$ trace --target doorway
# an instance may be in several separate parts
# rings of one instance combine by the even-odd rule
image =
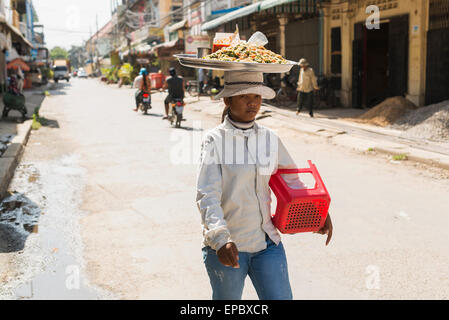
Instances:
[[[388,96],[388,44],[389,42],[388,23],[381,23],[379,29],[368,30],[364,27],[365,37],[365,44],[364,67],[363,89],[364,93],[362,102],[364,106],[371,107],[383,101]]]
[[[367,29],[363,23],[355,24],[354,29],[353,54],[352,95],[352,103],[353,107],[371,107],[379,103],[388,97],[397,96],[404,96],[407,91],[408,67],[408,15],[393,17],[380,24],[380,29]]]

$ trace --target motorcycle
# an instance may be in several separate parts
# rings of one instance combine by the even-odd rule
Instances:
[[[297,85],[295,79],[291,76],[286,74],[281,80],[280,84],[280,88],[276,89],[276,94],[275,101],[280,104],[287,104],[295,101],[297,97],[297,93],[296,89]]]
[[[212,81],[208,81],[204,82],[200,91],[200,83],[196,80],[188,80],[186,86],[186,90],[190,95],[194,97],[198,96],[201,91],[201,95],[206,96],[211,96],[216,94],[224,88],[220,83],[220,77],[216,76]]]
[[[150,98],[150,94],[146,92],[143,92],[142,95],[141,102],[138,109],[142,111],[145,114],[147,114],[147,110],[152,108],[151,105]]]
[[[190,96],[194,97],[198,96],[199,90],[199,85],[198,81],[194,80],[188,80],[186,86],[185,91],[189,93]]]
[[[185,104],[182,99],[177,98],[173,100],[170,105],[169,116],[168,120],[169,120],[172,126],[175,121],[175,126],[178,128],[182,127],[181,126],[181,122],[183,119],[183,112]]]

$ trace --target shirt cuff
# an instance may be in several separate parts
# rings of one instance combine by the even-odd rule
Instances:
[[[213,250],[217,251],[223,247],[223,246],[229,242],[232,242],[232,240],[229,233],[227,232],[222,232],[222,233],[215,238],[215,239],[210,242],[210,245]]]

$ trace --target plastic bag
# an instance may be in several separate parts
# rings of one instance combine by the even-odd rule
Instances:
[[[268,43],[268,39],[267,38],[262,32],[258,31],[254,33],[247,42],[247,43],[252,44],[258,46],[264,46]]]

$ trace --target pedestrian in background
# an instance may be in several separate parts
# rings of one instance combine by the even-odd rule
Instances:
[[[299,65],[301,69],[300,71],[297,88],[298,93],[297,98],[297,116],[301,111],[304,106],[309,109],[309,115],[313,118],[313,96],[314,90],[319,90],[316,77],[313,70],[306,59],[302,58],[299,62]]]

